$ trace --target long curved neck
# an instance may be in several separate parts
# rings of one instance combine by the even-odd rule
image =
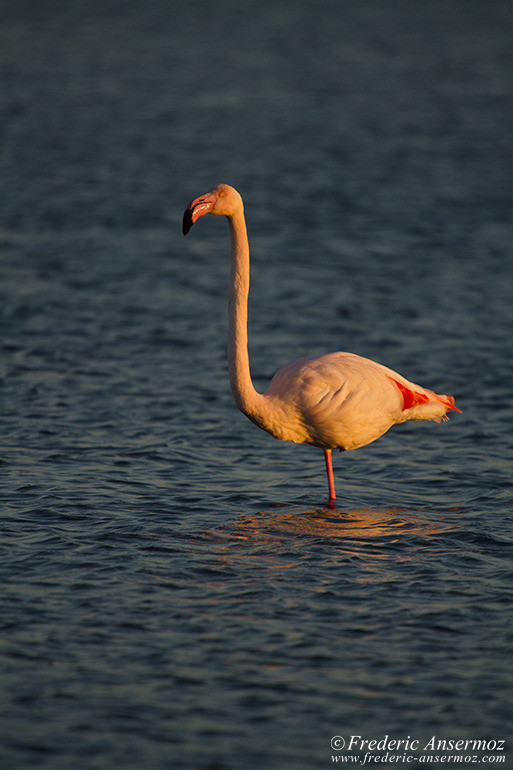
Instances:
[[[247,321],[247,312],[250,276],[249,248],[247,232],[242,204],[239,210],[228,218],[231,240],[231,272],[229,292],[229,336],[228,351],[230,383],[238,408],[248,416],[253,417],[258,414],[258,403],[262,397],[255,389],[251,380],[248,350]]]

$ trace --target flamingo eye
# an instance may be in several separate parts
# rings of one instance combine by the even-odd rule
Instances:
[[[221,198],[225,196],[225,192],[224,191],[220,191],[217,196]]]

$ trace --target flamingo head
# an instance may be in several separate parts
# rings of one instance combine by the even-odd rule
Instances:
[[[184,212],[182,228],[183,234],[186,235],[194,223],[202,216],[208,213],[227,216],[232,216],[238,209],[242,207],[242,200],[240,195],[233,187],[224,184],[220,184],[205,194],[191,201]]]

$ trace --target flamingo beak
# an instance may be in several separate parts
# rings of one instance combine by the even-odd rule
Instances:
[[[192,226],[198,218],[206,214],[211,211],[215,204],[215,198],[208,194],[191,201],[188,205],[183,215],[182,230],[184,236],[187,235]]]

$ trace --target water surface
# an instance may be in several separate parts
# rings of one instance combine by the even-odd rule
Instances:
[[[332,765],[332,736],[508,739],[511,713],[512,470],[512,56],[513,14],[508,4],[337,2],[137,2],[42,3],[4,1],[0,14],[1,140],[0,258],[2,302],[2,689],[2,767],[63,769],[310,769]],[[235,185],[244,196],[253,256],[250,307],[251,364],[256,385],[262,389],[279,366],[301,355],[345,349],[380,361],[430,389],[453,394],[462,411],[445,424],[401,425],[372,445],[334,458],[338,497],[336,510],[327,509],[322,451],[273,441],[235,410],[226,372],[227,227],[215,217],[200,221],[185,242],[179,230],[186,202],[221,181]]]

